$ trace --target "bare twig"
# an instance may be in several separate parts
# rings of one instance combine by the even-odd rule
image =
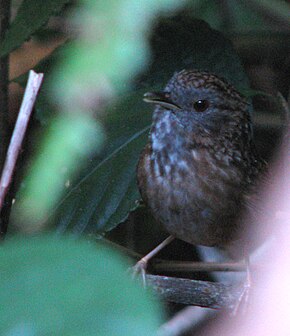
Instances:
[[[219,308],[226,308],[232,310],[241,294],[244,285],[232,285],[221,283],[217,283],[205,281],[201,281],[179,278],[175,278],[163,276],[150,275],[146,275],[146,283],[153,288],[153,289],[164,301],[173,302],[181,304],[197,306],[216,309]]]
[[[157,246],[147,254],[141,258],[138,262],[142,262],[142,263],[147,265],[149,261],[150,260],[157,254],[165,247],[171,243],[175,238],[171,235],[170,235]]]
[[[21,148],[22,143],[27,127],[36,98],[43,79],[43,74],[38,74],[31,70],[29,76],[24,96],[14,130],[12,135],[7,154],[0,182],[0,210],[2,209],[3,203],[9,187],[13,174],[15,167],[16,162]]]
[[[218,272],[243,272],[246,270],[246,266],[244,262],[220,262],[222,263],[214,262],[198,262],[192,261],[194,262],[173,261],[159,260],[154,260],[153,265],[154,270],[159,273],[160,272]]]

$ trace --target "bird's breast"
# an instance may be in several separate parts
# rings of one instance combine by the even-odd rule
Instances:
[[[155,218],[172,234],[181,239],[191,243],[210,246],[215,245],[221,245],[223,241],[228,240],[230,235],[229,222],[237,212],[237,208],[239,201],[237,186],[241,177],[238,171],[234,169],[228,169],[227,163],[218,163],[214,157],[205,149],[190,149],[177,143],[164,141],[157,149],[153,149],[154,143],[149,144],[140,160],[138,168],[138,176],[139,188],[143,198],[150,207]]]

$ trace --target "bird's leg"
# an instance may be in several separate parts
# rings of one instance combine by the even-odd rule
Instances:
[[[248,254],[245,258],[246,270],[246,279],[243,285],[243,287],[242,291],[232,312],[232,315],[235,316],[241,307],[242,303],[243,305],[243,313],[245,313],[247,309],[250,291],[252,283],[250,265],[250,259]]]
[[[165,247],[171,243],[175,238],[171,235],[168,237],[157,246],[151,251],[137,262],[133,268],[133,274],[134,278],[137,274],[141,273],[142,281],[145,286],[146,283],[146,279],[145,274],[146,276],[146,270],[149,260],[155,256],[157,254]]]

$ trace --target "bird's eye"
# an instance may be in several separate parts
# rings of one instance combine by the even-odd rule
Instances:
[[[204,112],[209,106],[209,101],[207,100],[198,100],[196,101],[195,101],[193,105],[194,109],[198,112]]]

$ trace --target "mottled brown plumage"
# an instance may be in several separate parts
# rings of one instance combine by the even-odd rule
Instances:
[[[252,137],[252,127],[248,101],[224,80],[210,73],[191,70],[183,70],[172,77],[166,86],[163,92],[145,94],[144,100],[156,105],[153,116],[153,122],[148,143],[141,155],[138,166],[137,173],[138,185],[143,199],[150,209],[156,219],[164,226],[167,231],[175,237],[193,244],[209,246],[224,246],[236,239],[239,230],[241,212],[245,209],[246,200],[251,193],[261,167],[261,163],[257,156]]]

